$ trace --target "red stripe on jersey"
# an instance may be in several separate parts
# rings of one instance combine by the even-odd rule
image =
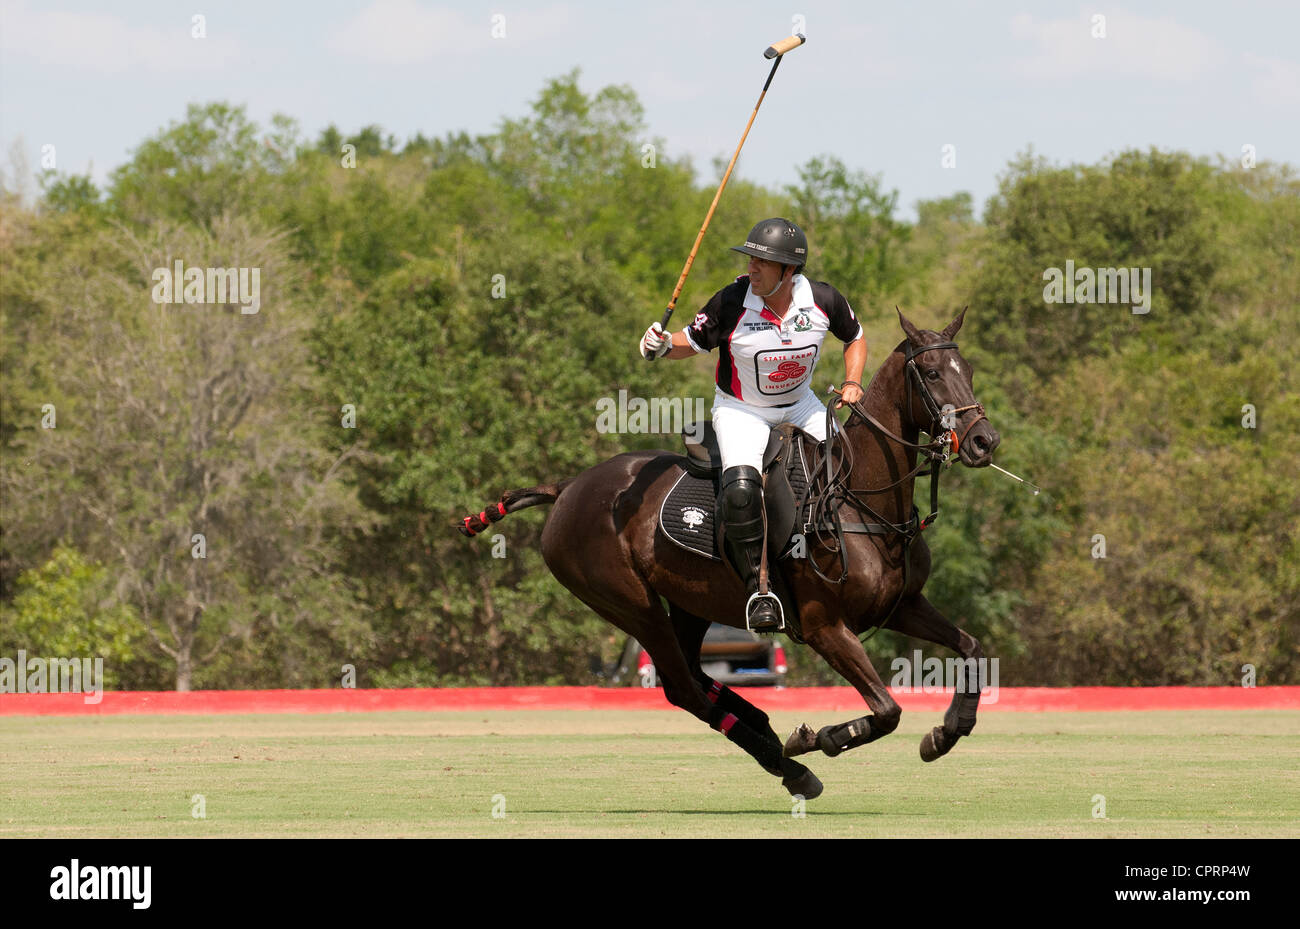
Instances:
[[[732,393],[735,398],[743,401],[741,382],[738,366],[735,355],[731,347],[732,340],[735,334],[736,330],[740,328],[740,322],[744,317],[744,311],[741,316],[737,321],[736,325],[728,336],[727,349],[731,364],[732,377],[731,382]]]
[[[826,318],[829,324],[830,320],[829,314],[822,308],[814,302],[814,308],[823,314]]]

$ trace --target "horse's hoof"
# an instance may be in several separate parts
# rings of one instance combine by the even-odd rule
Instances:
[[[817,734],[806,724],[802,724],[791,733],[784,746],[783,757],[790,758],[818,749]]]
[[[805,769],[804,773],[796,778],[789,778],[783,779],[782,784],[792,796],[801,796],[806,800],[815,799],[822,794],[824,787],[822,783],[811,771]]]
[[[956,741],[956,737],[951,736],[941,727],[936,727],[923,737],[920,744],[920,757],[925,762],[931,762],[941,757],[951,750]]]

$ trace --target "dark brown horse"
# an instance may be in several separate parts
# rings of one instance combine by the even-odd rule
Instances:
[[[978,641],[949,622],[921,593],[932,564],[912,502],[919,453],[931,458],[955,438],[957,455],[967,467],[987,466],[1000,439],[974,397],[971,368],[951,341],[962,324],[965,310],[940,333],[918,330],[899,313],[906,339],[884,360],[832,446],[842,446],[833,463],[848,475],[838,490],[818,488],[830,511],[837,511],[849,533],[809,538],[807,558],[787,560],[784,570],[804,640],[862,695],[872,715],[816,731],[802,724],[783,745],[763,711],[701,672],[699,650],[710,621],[744,628],[745,587],[725,563],[708,561],[667,541],[656,529],[661,502],[684,469],[683,455],[660,451],[624,453],[563,482],[504,492],[499,502],[457,526],[470,535],[508,513],[539,504],[554,504],[541,536],[544,560],[558,579],[597,614],[634,637],[649,651],[668,700],[728,735],[792,793],[809,799],[822,793],[820,780],[792,757],[819,748],[830,757],[890,733],[898,726],[901,710],[867,657],[859,636],[877,625],[948,647],[967,660],[984,657]],[[962,679],[942,723],[922,739],[921,758],[932,762],[974,728],[980,688]],[[893,524],[888,534],[852,533],[852,523]],[[941,428],[940,411],[949,405],[958,412]],[[806,455],[817,453],[817,443],[803,435]],[[938,438],[926,445],[917,444],[922,429]]]

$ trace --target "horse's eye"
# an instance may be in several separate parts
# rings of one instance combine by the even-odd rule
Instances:
[[[935,369],[928,369],[926,372],[926,377],[930,380],[934,381],[939,379],[939,372]]]

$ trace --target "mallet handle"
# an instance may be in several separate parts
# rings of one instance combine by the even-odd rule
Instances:
[[[729,163],[690,252],[661,322],[661,326],[666,330],[685,282],[689,274],[699,248],[719,202],[722,193],[730,177],[742,148],[776,70],[782,58],[777,57],[754,109],[745,128],[744,133]]]
[[[661,327],[666,331],[670,320],[703,238],[748,135],[758,111],[784,54],[806,42],[804,34],[795,34],[768,47],[763,57],[775,60],[739,143],[729,163],[679,278],[661,321]],[[653,356],[647,360],[654,361]]]

